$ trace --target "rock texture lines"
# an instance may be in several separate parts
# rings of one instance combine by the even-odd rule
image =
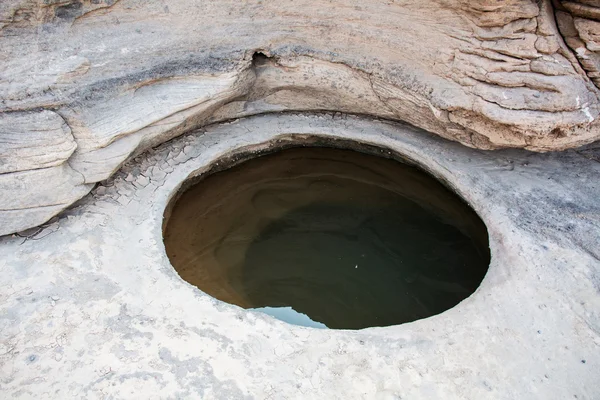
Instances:
[[[149,0],[142,2],[131,0],[3,0],[0,11],[0,186],[11,189],[10,198],[0,197],[0,235],[39,225],[91,190],[93,184],[108,178],[130,157],[192,129],[213,123],[257,114],[286,111],[332,111],[368,115],[405,122],[474,148],[489,149],[516,147],[538,151],[561,150],[592,142],[600,137],[599,113],[600,5],[594,0],[574,2],[542,0],[445,0],[365,1],[353,0],[244,1],[222,0],[211,2]]]
[[[318,114],[282,113],[249,117],[191,132],[137,156],[51,225],[26,237],[0,237],[0,379],[1,398],[100,399],[363,399],[389,400],[539,399],[600,399],[598,342],[600,330],[599,262],[598,233],[600,226],[599,146],[542,154],[513,149],[491,152],[467,148],[404,124],[334,113]],[[162,240],[163,212],[185,178],[209,170],[224,159],[315,138],[368,144],[397,153],[428,169],[465,198],[487,224],[492,257],[488,273],[475,293],[455,307],[439,315],[408,324],[354,331],[312,329],[283,323],[268,316],[217,301],[181,279],[169,263]]]
[[[596,0],[582,0],[577,2],[573,1],[556,1],[557,10],[556,15],[559,29],[564,38],[566,43],[576,56],[582,67],[597,87],[600,87],[600,1]]]

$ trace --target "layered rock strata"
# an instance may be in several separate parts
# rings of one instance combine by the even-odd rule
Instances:
[[[306,0],[277,2],[220,0],[215,2],[107,0],[4,0],[0,6],[0,145],[0,186],[0,235],[39,225],[87,193],[95,183],[109,178],[128,158],[183,133],[208,124],[256,114],[294,110],[338,111],[403,121],[471,147],[486,149],[516,147],[539,151],[559,150],[585,144],[600,138],[598,72],[598,1],[562,2],[523,0],[437,0],[413,1]],[[33,153],[42,146],[47,149],[43,157]]]

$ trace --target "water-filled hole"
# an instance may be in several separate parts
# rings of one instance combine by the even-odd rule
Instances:
[[[434,178],[418,169],[397,161],[352,151],[327,148],[294,148],[258,157],[213,174],[208,175],[184,191],[172,204],[164,235],[166,250],[172,264],[182,278],[218,299],[250,309],[257,309],[289,322],[309,326],[348,329],[393,325],[429,317],[451,308],[474,292],[484,277],[489,263],[488,237],[485,225],[468,205]]]

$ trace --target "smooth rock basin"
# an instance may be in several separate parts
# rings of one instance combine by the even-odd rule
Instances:
[[[232,399],[499,399],[600,399],[598,382],[600,333],[599,259],[598,240],[600,229],[600,149],[596,146],[558,153],[536,154],[520,150],[480,151],[446,141],[412,126],[350,115],[311,113],[266,115],[242,119],[191,132],[136,157],[59,219],[26,236],[0,236],[0,370],[2,398],[168,399],[175,398]],[[487,227],[491,257],[488,271],[474,294],[443,313],[409,323],[355,330],[312,329],[288,323],[214,299],[180,277],[168,259],[163,240],[165,210],[187,180],[214,172],[224,158],[283,149],[286,144],[304,144],[311,138],[374,146],[419,166],[457,193],[476,211]]]
[[[224,171],[209,175],[182,193],[173,206],[165,229],[165,246],[171,262],[182,278],[220,300],[247,308],[255,308],[284,321],[306,326],[351,329],[393,325],[425,318],[451,308],[474,292],[485,275],[489,261],[486,227],[471,208],[434,178],[414,167],[389,159],[347,150],[327,148],[294,148],[249,160]]]

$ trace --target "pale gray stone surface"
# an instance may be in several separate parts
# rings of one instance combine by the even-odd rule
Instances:
[[[93,188],[94,184],[85,184],[82,175],[70,167],[66,162],[58,166],[0,174],[0,214],[1,228],[0,233],[6,233],[18,231],[35,226],[48,220],[88,193]]]
[[[600,368],[600,254],[597,246],[600,229],[599,147],[595,146],[559,153],[537,154],[519,150],[485,151],[470,149],[405,125],[337,114],[257,116],[196,131],[140,155],[50,225],[28,233],[28,237],[4,237],[0,239],[0,387],[1,398],[95,398],[338,399],[600,399],[597,381]],[[210,167],[220,157],[244,149],[245,153],[313,137],[351,140],[383,147],[383,154],[396,153],[429,170],[465,198],[488,226],[492,258],[490,269],[477,292],[457,306],[437,316],[399,326],[352,331],[321,330],[292,326],[263,315],[218,302],[180,279],[168,262],[162,243],[163,211],[183,180]]]
[[[56,166],[66,162],[75,150],[77,146],[69,128],[63,119],[57,114],[50,111],[23,113],[19,112],[3,114],[0,120],[0,174]]]

